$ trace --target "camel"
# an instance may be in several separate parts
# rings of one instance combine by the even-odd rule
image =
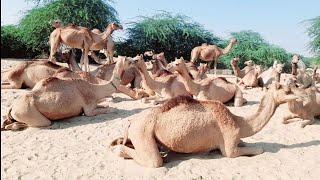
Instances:
[[[240,89],[237,85],[229,82],[224,78],[219,77],[219,78],[210,79],[208,78],[200,82],[194,82],[189,75],[183,58],[182,56],[180,59],[175,59],[175,61],[170,63],[167,67],[168,70],[172,72],[176,71],[182,76],[184,84],[188,92],[194,95],[196,99],[205,101],[206,100],[216,100],[225,103],[229,101],[234,98],[234,106],[238,107],[243,105],[244,101],[243,94]]]
[[[142,112],[134,119],[129,122],[125,129],[125,134],[124,138],[118,138],[111,143],[111,151],[118,156],[125,158],[131,158],[136,162],[142,166],[155,168],[163,166],[163,160],[159,152],[157,144],[171,151],[181,153],[202,153],[211,151],[216,149],[220,150],[223,156],[231,158],[248,155],[257,155],[263,153],[263,148],[258,147],[246,146],[241,139],[252,136],[260,131],[270,120],[279,105],[292,100],[303,98],[301,94],[295,94],[287,87],[275,82],[269,89],[263,97],[256,113],[246,117],[241,117],[230,112],[230,110],[219,101],[201,101],[195,100],[189,97],[180,97],[173,98],[162,106],[149,109]],[[133,148],[124,145],[131,141]]]
[[[265,88],[267,89],[270,84],[274,81],[280,82],[280,78],[282,70],[283,70],[284,64],[277,63],[277,61],[274,61],[274,63],[272,67],[271,67],[267,70],[261,73],[258,77],[258,85],[263,88]]]
[[[113,22],[108,25],[106,29],[103,33],[97,34],[83,27],[78,27],[73,25],[65,27],[59,27],[54,30],[50,35],[50,44],[51,48],[50,53],[50,60],[55,63],[56,61],[53,56],[56,52],[61,43],[65,44],[67,46],[75,48],[82,49],[82,55],[80,60],[81,68],[84,62],[85,67],[85,71],[88,72],[89,70],[88,58],[89,50],[96,50],[98,47],[102,49],[105,47],[108,37],[112,34],[113,30],[122,29],[122,27],[117,24]]]
[[[318,66],[317,68],[316,66],[313,70],[313,72],[312,77],[315,83],[316,85],[316,83],[320,83],[320,78],[319,73],[317,73]]]
[[[74,72],[66,70],[63,70],[63,72],[57,72],[54,76],[61,78],[80,78],[88,80],[91,83],[100,83],[96,79],[110,80],[113,71],[116,63],[111,64],[107,64],[99,66],[96,70],[89,72],[83,72],[77,63],[75,59],[74,53],[70,49],[60,53],[56,53],[55,57],[61,61],[66,62],[71,70],[75,71]],[[129,66],[129,69],[124,69],[124,71],[121,75],[121,83],[119,87],[118,86],[118,91],[125,94],[134,99],[140,99],[149,95],[141,89],[139,87],[137,84],[141,82],[141,78],[140,73],[135,69]],[[136,86],[132,89],[125,86],[131,82],[131,86]],[[117,60],[121,59],[125,56],[118,56]]]
[[[295,79],[296,83],[300,88],[304,89],[310,86],[315,86],[315,82],[313,78],[308,74],[308,72],[307,74],[305,69],[297,69],[298,73],[295,77],[291,77]]]
[[[191,58],[190,62],[194,63],[199,59],[203,60],[204,61],[208,61],[208,65],[209,69],[213,60],[214,62],[214,73],[216,76],[216,68],[219,57],[228,53],[231,49],[237,42],[237,40],[232,38],[228,46],[224,49],[223,50],[221,49],[216,45],[209,45],[205,43],[200,46],[194,47],[191,52]]]
[[[164,102],[173,97],[179,96],[180,95],[191,96],[191,95],[186,89],[182,81],[178,76],[174,75],[169,75],[164,77],[160,77],[156,79],[152,79],[150,75],[147,70],[146,65],[143,58],[142,54],[131,59],[131,66],[137,67],[145,83],[150,89],[156,93],[156,95],[151,97],[143,98],[142,101],[146,103],[150,101],[151,99],[153,104],[159,104]]]
[[[64,68],[64,67],[56,64],[50,61],[45,60],[43,61],[27,61],[21,62],[15,66],[1,73],[3,80],[1,83],[1,89],[12,89],[29,88],[33,88],[36,83],[43,79],[53,76],[59,69]]]
[[[236,81],[237,83],[239,80],[239,78],[243,78],[250,70],[254,69],[253,66],[253,62],[252,60],[246,61],[243,63],[247,66],[241,70],[240,70],[238,65],[240,58],[232,58],[231,61],[231,65],[234,73],[237,78]]]
[[[118,60],[113,72],[113,75],[110,81],[103,81],[102,79],[100,84],[93,84],[81,79],[60,79],[56,77],[50,77],[39,81],[29,93],[23,95],[19,98],[16,101],[10,108],[7,114],[7,118],[4,122],[1,130],[16,130],[28,127],[41,127],[50,126],[53,120],[56,120],[78,116],[84,113],[87,116],[95,116],[101,114],[107,113],[111,110],[106,106],[97,105],[101,99],[106,97],[115,92],[120,84],[120,76],[124,70],[129,66],[127,58],[123,58],[122,60]],[[61,87],[66,87],[62,89]]]
[[[305,89],[296,88],[296,86],[295,82],[290,79],[286,79],[286,84],[290,86],[292,90],[299,91],[304,91],[307,95],[307,96],[303,101],[293,100],[292,100],[288,102],[288,106],[290,113],[290,114],[285,116],[283,119],[283,123],[286,124],[291,123],[297,121],[302,121],[301,126],[303,129],[306,125],[310,125],[313,124],[315,120],[314,118],[316,117],[320,117],[320,91],[316,89],[317,88],[312,86]]]
[[[192,63],[191,62],[187,63],[187,62],[185,63],[187,68],[188,72],[195,82],[196,81],[201,81],[202,79],[206,79],[207,77],[206,73],[208,69],[208,65],[205,63],[199,63],[201,64],[197,67]]]
[[[291,75],[297,76],[296,75],[298,74],[297,70],[298,68],[298,64],[300,59],[298,55],[294,55],[292,56],[291,67],[292,68]]]
[[[258,87],[258,77],[261,73],[262,72],[261,67],[260,65],[255,65],[253,70],[251,70],[247,73],[246,74],[238,83],[240,85],[242,85],[243,83],[245,90],[248,87]]]

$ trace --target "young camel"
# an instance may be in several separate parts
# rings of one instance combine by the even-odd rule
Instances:
[[[36,83],[43,79],[53,76],[59,69],[64,68],[64,67],[56,64],[50,61],[44,60],[46,61],[27,61],[21,62],[12,68],[1,73],[3,80],[1,83],[1,89],[12,89],[29,88],[33,88]]]
[[[182,84],[182,79],[175,75],[170,75],[163,77],[159,77],[156,79],[152,79],[150,75],[147,70],[143,57],[142,53],[139,57],[139,55],[131,59],[131,66],[134,66],[138,68],[145,83],[150,89],[156,93],[156,95],[151,97],[143,98],[142,101],[144,102],[148,102],[153,99],[153,104],[157,104],[162,103],[173,97],[175,97],[181,95],[187,96],[191,96],[191,95],[186,89],[183,83]]]
[[[200,59],[204,61],[209,61],[208,65],[209,69],[213,60],[214,62],[214,72],[216,76],[216,68],[219,57],[228,53],[231,49],[237,42],[237,40],[232,38],[228,46],[224,49],[223,50],[221,49],[216,45],[209,45],[205,43],[192,49],[191,54],[191,58],[190,62],[194,63],[199,59]]]
[[[253,69],[254,69],[253,65],[253,61],[252,60],[246,61],[243,63],[247,66],[241,70],[240,70],[238,65],[239,63],[240,58],[232,58],[230,62],[234,73],[237,78],[236,81],[237,83],[239,80],[239,78],[243,78],[247,73]]]
[[[184,61],[182,57],[180,59],[176,59],[175,61],[170,63],[167,67],[168,70],[172,72],[176,71],[182,76],[183,80],[183,82],[188,92],[189,92],[195,96],[197,100],[216,100],[225,103],[229,101],[233,98],[234,98],[234,106],[238,107],[243,105],[244,101],[243,94],[240,89],[237,85],[229,82],[224,78],[218,78],[210,79],[208,78],[200,82],[194,82],[189,75]]]
[[[50,44],[51,48],[50,53],[50,57],[49,59],[55,63],[56,61],[53,57],[62,42],[64,45],[75,48],[82,49],[82,55],[80,61],[81,67],[84,62],[85,68],[86,73],[89,71],[88,56],[89,50],[96,50],[101,47],[104,48],[106,44],[108,38],[114,30],[119,29],[123,28],[115,23],[114,23],[109,24],[104,32],[99,34],[92,32],[88,29],[83,27],[78,27],[73,25],[65,27],[60,27],[55,29],[50,35]]]
[[[261,73],[262,72],[261,67],[260,65],[255,65],[253,70],[251,70],[237,83],[240,85],[242,85],[243,84],[245,89],[249,87],[258,87],[258,77]]]
[[[157,146],[159,145],[172,151],[180,153],[199,153],[208,152],[217,149],[221,151],[222,155],[231,158],[247,155],[257,155],[263,153],[263,149],[258,147],[244,146],[241,139],[252,136],[260,131],[269,121],[279,105],[292,100],[302,98],[292,93],[289,88],[283,86],[278,83],[271,85],[271,86],[262,99],[259,107],[255,114],[247,117],[238,116],[230,112],[230,110],[219,101],[198,101],[188,97],[176,97],[167,102],[162,106],[146,110],[139,114],[137,118],[129,122],[125,130],[125,137],[114,140],[112,144],[111,150],[120,157],[131,158],[139,164],[143,166],[156,168],[163,166],[163,160]],[[127,141],[131,141],[134,148],[125,146]],[[117,143],[123,141],[122,145]]]
[[[258,85],[263,88],[266,88],[267,90],[268,86],[272,83],[272,81],[280,82],[280,78],[284,65],[285,64],[278,64],[277,61],[274,61],[274,63],[272,67],[271,67],[267,70],[261,73],[258,77]]]
[[[304,91],[307,95],[307,96],[303,101],[293,100],[292,100],[288,102],[288,107],[290,112],[291,113],[283,118],[283,123],[286,124],[291,123],[297,121],[302,121],[301,126],[303,129],[306,125],[310,125],[313,124],[315,120],[314,118],[316,117],[320,117],[320,92],[314,87],[313,86],[305,89],[296,88],[296,86],[295,82],[290,79],[286,79],[286,84],[290,86],[293,91]]]
[[[51,120],[56,120],[78,116],[84,113],[87,116],[94,116],[108,112],[111,110],[106,106],[102,106],[98,105],[101,99],[106,97],[115,92],[120,84],[120,76],[123,71],[123,69],[128,68],[128,62],[126,58],[122,60],[118,60],[113,72],[113,75],[110,81],[103,81],[102,79],[100,84],[93,84],[81,79],[61,79],[54,77],[44,79],[37,83],[30,92],[20,97],[10,108],[7,114],[7,118],[2,125],[2,130],[16,130],[28,127],[43,127],[51,125]],[[66,87],[62,89],[61,87]]]

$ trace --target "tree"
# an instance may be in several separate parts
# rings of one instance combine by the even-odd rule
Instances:
[[[42,51],[49,52],[49,44],[48,44],[50,33],[54,30],[48,22],[54,19],[59,19],[65,24],[74,24],[80,26],[88,27],[89,29],[96,28],[103,30],[111,22],[118,22],[118,14],[116,10],[109,4],[105,1],[101,0],[67,0],[69,1],[61,0],[54,0],[50,1],[45,1],[42,6],[37,6],[26,13],[25,17],[20,21],[19,26],[21,34],[22,39],[32,51],[36,51],[40,52]]]
[[[138,21],[129,23],[131,27],[127,29],[128,38],[117,44],[121,47],[118,51],[120,54],[134,56],[137,54],[142,53],[148,50],[155,50],[156,53],[163,51],[169,61],[174,59],[176,57],[184,56],[184,58],[189,59],[192,48],[199,45],[203,43],[218,44],[221,40],[215,36],[211,33],[203,28],[202,26],[195,22],[191,21],[189,17],[182,15],[173,15],[167,12],[163,12],[155,15],[151,17],[140,16]]]
[[[320,57],[320,16],[314,18],[313,19],[307,20],[310,24],[310,25],[307,29],[308,34],[311,39],[310,44],[309,42],[309,47],[312,52],[315,53],[316,56]]]

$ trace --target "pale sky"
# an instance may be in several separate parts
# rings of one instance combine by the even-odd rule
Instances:
[[[191,0],[163,0],[159,1],[143,0],[114,0],[113,7],[118,11],[121,24],[126,28],[126,23],[133,21],[140,15],[148,16],[153,15],[160,10],[187,15],[193,20],[201,24],[207,29],[220,37],[228,39],[230,32],[245,30],[251,30],[260,33],[269,43],[277,45],[292,53],[298,53],[307,56],[312,56],[307,47],[307,44],[310,40],[306,32],[307,23],[302,23],[302,21],[316,17],[320,15],[320,1],[316,0],[225,0],[201,0],[197,1]],[[17,24],[25,11],[32,8],[34,5],[23,0],[1,0],[1,25]]]

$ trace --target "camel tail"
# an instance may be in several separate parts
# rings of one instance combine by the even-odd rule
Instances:
[[[128,140],[128,130],[130,126],[131,122],[130,124],[130,121],[129,121],[125,128],[124,137],[122,137],[118,138],[113,141],[112,142],[110,145],[110,146],[114,146],[122,144],[122,145],[126,145],[126,144]]]
[[[4,128],[8,125],[13,123],[14,122],[16,121],[12,118],[11,114],[12,108],[11,106],[10,109],[8,111],[7,115],[5,116],[6,118],[3,122],[3,123],[1,127],[1,131],[4,131],[8,129]]]

